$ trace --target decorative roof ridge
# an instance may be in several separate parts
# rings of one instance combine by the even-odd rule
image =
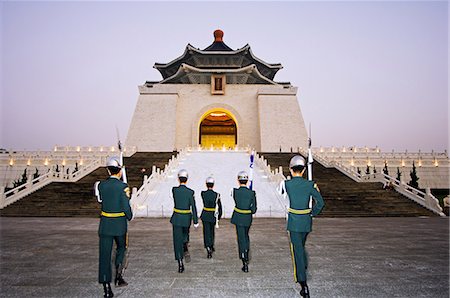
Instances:
[[[254,55],[249,44],[247,44],[243,47],[239,49],[231,51],[205,51],[195,47],[188,43],[182,55],[167,63],[155,63],[153,68],[157,69],[162,68],[166,68],[175,63],[186,58],[190,51],[192,51],[204,55],[234,55],[242,52],[247,51],[254,60],[272,69],[282,69],[283,67],[281,63],[277,63],[271,64],[264,61]]]
[[[176,77],[182,72],[187,70],[188,73],[188,71],[192,71],[202,73],[235,73],[246,72],[250,73],[253,72],[259,77],[263,80],[271,84],[275,85],[279,85],[279,84],[272,80],[262,75],[255,64],[251,64],[247,66],[241,68],[235,69],[200,69],[185,63],[182,63],[175,74],[159,82],[160,83],[164,83]]]
[[[209,51],[201,50],[192,46],[191,46],[190,50],[192,50],[200,54],[209,55],[232,55],[237,54],[246,50],[250,49],[249,43],[248,45],[247,43],[245,46],[239,49],[230,51]]]
[[[157,69],[162,68],[166,68],[175,63],[186,58],[190,51],[193,51],[200,54],[207,55],[218,55],[216,54],[223,55],[221,54],[229,55],[233,55],[250,49],[250,48],[249,44],[247,44],[243,47],[239,49],[231,51],[205,51],[195,47],[189,43],[188,43],[182,55],[167,63],[155,63],[153,67],[153,68]]]

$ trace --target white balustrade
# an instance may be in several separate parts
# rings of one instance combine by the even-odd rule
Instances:
[[[433,212],[441,216],[445,216],[437,198],[432,195],[428,188],[427,192],[425,193],[394,178],[381,172],[366,174],[361,174],[354,170],[354,169],[336,161],[331,161],[325,158],[321,155],[315,155],[314,159],[326,167],[333,167],[357,182],[370,182],[391,183],[396,191]]]
[[[46,173],[32,180],[32,174],[28,178],[27,183],[21,185],[15,188],[5,192],[3,190],[0,203],[0,209],[1,209],[32,193],[45,186],[53,182],[75,182],[87,175],[106,163],[106,157],[101,157],[91,163],[86,165],[80,166],[78,171],[69,174],[61,172],[57,172],[53,170],[50,170]]]

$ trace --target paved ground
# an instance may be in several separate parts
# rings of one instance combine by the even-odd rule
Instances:
[[[307,245],[310,259],[309,283],[312,297],[449,297],[449,218],[317,218],[314,224],[314,230],[309,236]],[[127,288],[113,289],[117,297],[294,297],[299,295],[299,288],[293,283],[292,268],[287,235],[284,229],[284,220],[257,218],[250,232],[253,259],[247,274],[240,271],[234,227],[226,220],[217,232],[216,253],[213,260],[208,260],[202,245],[201,229],[191,232],[191,248],[192,262],[187,264],[185,273],[177,274],[177,265],[173,258],[171,227],[167,219],[138,219],[132,222],[130,228],[130,263],[125,277],[130,284]],[[0,273],[1,297],[102,297],[101,285],[97,284],[98,240],[96,232],[98,220],[74,218],[0,218],[1,230],[1,268]]]

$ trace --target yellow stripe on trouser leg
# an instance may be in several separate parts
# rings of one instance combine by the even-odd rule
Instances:
[[[290,244],[291,254],[293,266],[294,277],[294,281],[296,282],[298,281],[297,278],[296,265],[294,251],[292,241]]]
[[[213,212],[217,209],[213,208],[210,208],[204,207],[203,210],[211,212]]]

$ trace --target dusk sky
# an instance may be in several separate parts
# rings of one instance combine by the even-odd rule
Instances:
[[[275,81],[288,81],[299,88],[298,97],[306,126],[312,123],[313,146],[378,146],[384,151],[419,151],[442,151],[448,148],[449,135],[448,74],[448,2],[390,2],[386,1],[366,2],[81,2],[12,2],[0,2],[1,18],[1,62],[0,147],[8,149],[51,149],[55,145],[112,145],[116,143],[116,124],[125,141],[138,97],[138,86],[147,81],[160,81],[162,76],[152,67],[155,62],[166,63],[182,55],[187,44],[203,49],[212,43],[214,29],[224,30],[224,42],[233,49],[241,48],[248,43],[257,57],[269,63],[281,63],[284,68],[275,76]]]

